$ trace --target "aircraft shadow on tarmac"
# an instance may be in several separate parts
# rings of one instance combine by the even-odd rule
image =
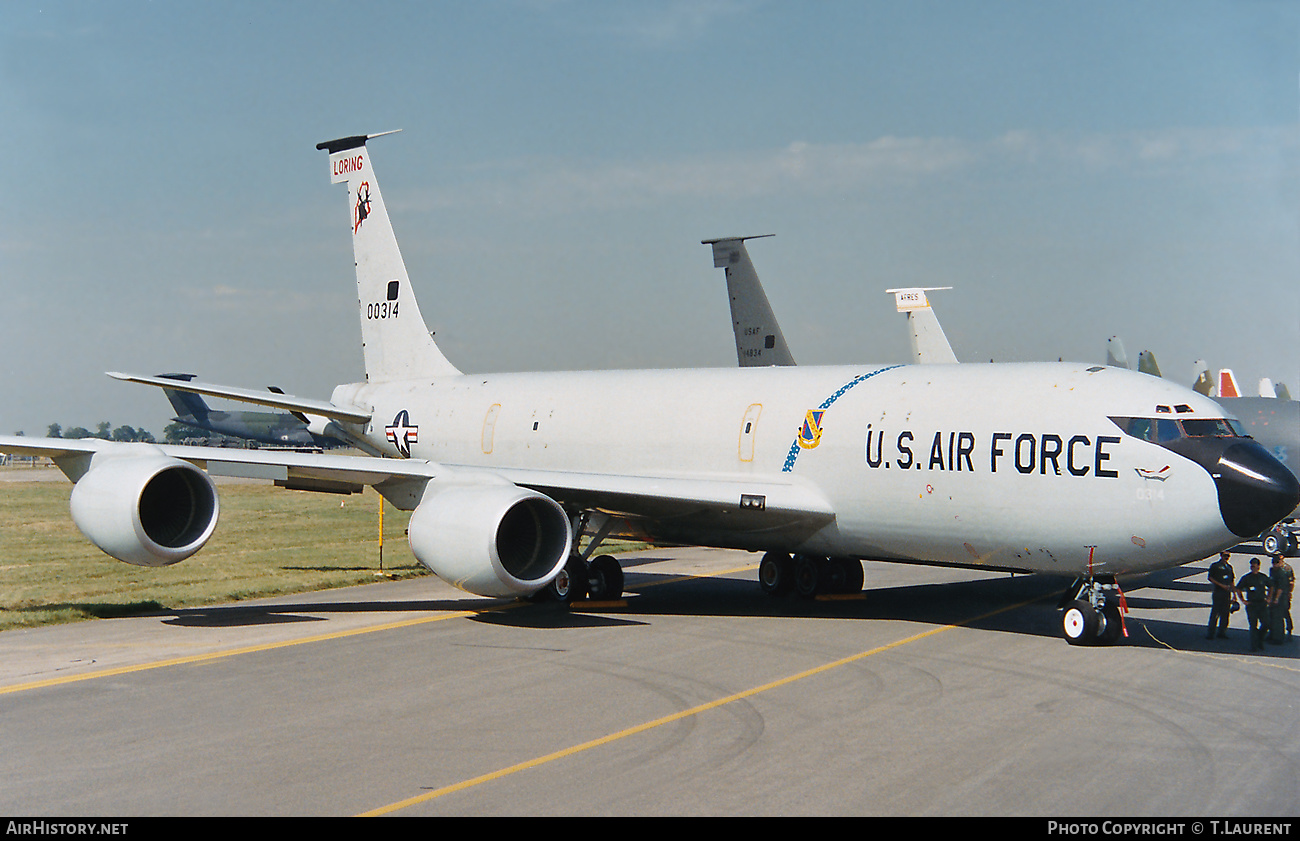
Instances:
[[[933,625],[960,625],[983,630],[1047,638],[1060,637],[1060,613],[1056,607],[1067,580],[1043,575],[1007,576],[980,580],[870,587],[858,595],[834,598],[771,597],[760,592],[753,579],[724,577],[692,578],[684,575],[634,571],[637,564],[627,564],[627,591],[622,599],[564,606],[557,603],[478,599],[351,601],[216,606],[168,611],[164,624],[185,627],[230,627],[325,621],[331,614],[471,612],[470,621],[499,626],[538,629],[604,628],[646,625],[657,616],[812,618],[855,620],[891,620]],[[1122,582],[1130,608],[1147,615],[1125,617],[1129,635],[1120,645],[1248,655],[1244,611],[1234,614],[1230,640],[1205,640],[1205,624],[1149,616],[1150,612],[1203,608],[1208,619],[1209,593],[1200,567],[1181,567],[1152,573]],[[1265,647],[1265,655],[1295,657],[1300,644]]]
[[[330,614],[400,612],[422,612],[427,613],[504,608],[514,604],[503,600],[477,599],[472,601],[450,599],[446,600],[378,601],[339,601],[306,603],[240,604],[164,610],[159,613],[172,616],[163,620],[163,624],[185,627],[241,627],[296,622],[316,622],[327,621]]]

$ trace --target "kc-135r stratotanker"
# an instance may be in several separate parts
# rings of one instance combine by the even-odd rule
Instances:
[[[366,381],[337,386],[329,402],[178,380],[113,374],[118,378],[276,407],[328,420],[328,434],[349,440],[372,456],[292,453],[13,437],[0,438],[2,451],[48,455],[75,482],[70,504],[75,524],[101,549],[122,561],[149,566],[173,564],[201,549],[217,525],[219,502],[210,474],[262,477],[288,488],[348,492],[370,484],[400,509],[410,510],[409,543],[416,558],[443,579],[472,593],[496,597],[621,593],[623,573],[611,556],[591,556],[607,535],[634,533],[659,541],[763,551],[759,583],[769,592],[861,589],[861,558],[1077,576],[1063,626],[1071,642],[1114,641],[1121,627],[1113,578],[1198,560],[1259,532],[1294,509],[1300,496],[1296,478],[1235,426],[1218,405],[1185,387],[1124,370],[1083,364],[876,365],[486,374],[461,374],[438,349],[419,310],[365,145],[372,135],[325,142],[333,183],[346,183],[356,269]],[[1178,437],[1148,435],[1161,421],[1176,421]]]

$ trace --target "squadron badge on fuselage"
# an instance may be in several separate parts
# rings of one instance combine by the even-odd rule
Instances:
[[[814,410],[807,410],[804,422],[801,427],[797,442],[801,449],[811,449],[818,446],[822,434],[821,423],[825,410]]]

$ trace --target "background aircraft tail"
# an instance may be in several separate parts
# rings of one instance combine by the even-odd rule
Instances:
[[[934,312],[929,303],[926,292],[944,290],[952,287],[915,287],[885,290],[895,296],[897,310],[908,315],[909,336],[914,362],[921,364],[952,364],[958,361]]]
[[[202,421],[207,419],[210,409],[202,397],[197,394],[170,389],[164,389],[164,393],[172,405],[179,418],[189,416]],[[182,381],[189,381],[194,380],[195,374],[171,373],[156,375],[160,377]]]
[[[1107,355],[1106,366],[1128,369],[1129,365],[1126,353],[1121,339],[1117,336],[1111,336],[1107,343]]]
[[[791,366],[795,363],[744,244],[744,240],[772,236],[764,235],[703,240],[702,244],[711,245],[714,259],[714,266],[724,268],[726,277],[739,365],[743,367],[762,366]]]
[[[1219,370],[1217,381],[1217,396],[1222,397],[1233,398],[1243,396],[1236,383],[1235,376],[1231,369],[1224,368]]]
[[[1209,397],[1214,389],[1214,383],[1209,373],[1208,366],[1204,359],[1199,359],[1194,362],[1193,369],[1193,388],[1196,392]]]
[[[366,381],[381,382],[460,374],[438,348],[421,315],[369,158],[366,141],[382,134],[343,138],[318,144],[316,148],[329,151],[332,183],[346,182],[356,270]]]
[[[1139,353],[1138,362],[1138,371],[1152,376],[1161,377],[1162,375],[1153,352],[1148,350],[1144,350]]]

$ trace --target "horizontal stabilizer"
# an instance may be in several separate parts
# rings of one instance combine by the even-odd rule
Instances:
[[[371,412],[356,407],[338,406],[330,402],[298,397],[281,393],[240,388],[193,381],[182,381],[160,377],[152,377],[113,372],[108,372],[109,376],[119,380],[155,386],[166,389],[182,391],[277,408],[283,410],[327,417],[336,420],[360,424],[367,423],[371,418]]]

